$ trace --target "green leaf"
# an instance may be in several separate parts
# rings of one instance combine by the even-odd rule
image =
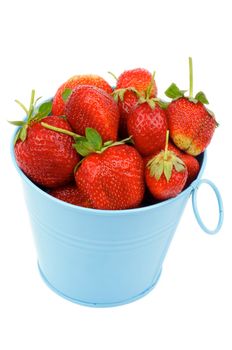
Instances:
[[[186,167],[182,164],[178,163],[176,163],[175,166],[176,171],[179,172],[184,171]]]
[[[160,161],[163,161],[163,151],[160,152],[160,153],[153,158],[148,161],[146,165],[149,169],[150,168],[160,163]]]
[[[20,139],[23,143],[26,139],[27,135],[27,131],[28,125],[26,124],[20,129],[19,136]]]
[[[154,165],[154,175],[150,174],[153,176],[155,176],[156,180],[158,181],[163,173],[164,169],[164,162],[162,161],[161,160],[158,164]]]
[[[170,98],[175,99],[179,98],[184,96],[185,90],[180,90],[175,83],[172,83],[165,92],[165,95]]]
[[[147,166],[150,170],[150,174],[152,177],[155,176],[155,163],[154,165],[153,160],[150,160],[147,164]]]
[[[164,160],[164,174],[167,181],[168,183],[170,179],[171,178],[173,166],[173,162],[171,161]]]
[[[17,126],[21,126],[25,125],[25,122],[21,121],[7,121],[11,124]]]
[[[38,122],[45,117],[48,117],[46,116],[50,115],[52,108],[52,101],[47,101],[43,103],[39,106],[39,107],[36,113],[35,111],[33,117],[32,115],[31,121]]]
[[[26,108],[20,101],[16,100],[15,101],[19,106],[23,108],[23,109],[27,115],[27,121],[10,121],[10,123],[17,126],[21,126],[21,128],[18,134],[18,138],[19,138],[23,141],[25,141],[27,134],[27,129],[28,125],[32,122],[39,121],[44,117],[49,115],[51,113],[52,105],[52,101],[50,100],[43,103],[40,106],[36,107],[36,104],[41,97],[35,99],[35,90],[32,90],[31,94],[30,103],[29,109]]]
[[[14,143],[13,141],[14,144],[14,146],[19,138],[19,136],[21,129],[19,129],[16,134],[14,138]]]
[[[51,113],[52,107],[52,101],[48,101],[43,103],[39,106],[38,113],[38,114],[42,115],[47,116]]]
[[[35,116],[37,113],[38,115],[39,109],[41,105],[37,106],[37,102],[43,97],[40,97],[36,99],[34,103],[34,108],[33,115]],[[48,100],[43,103],[47,102],[51,102],[52,104],[52,100]]]
[[[124,99],[124,95],[127,90],[127,88],[121,88],[123,89],[119,89],[113,90],[115,91],[111,94],[113,94],[113,99],[114,97],[115,102],[118,102],[119,98],[122,103]]]
[[[156,101],[161,108],[163,109],[167,109],[170,103],[160,99],[156,99],[158,100]]]
[[[23,109],[27,116],[28,116],[29,111],[27,109],[24,104],[23,104],[18,100],[16,98],[15,102]]]
[[[156,103],[154,99],[148,99],[147,102],[152,110],[154,110]]]
[[[209,104],[208,99],[207,99],[205,94],[201,91],[197,93],[195,97],[195,99],[203,104]]]
[[[179,157],[175,157],[174,162],[173,160],[173,164],[174,166],[176,171],[179,172],[184,171],[186,168],[185,164]]]
[[[78,140],[77,141],[73,146],[79,154],[83,156],[84,157],[96,151],[92,148],[92,147],[90,143],[84,138],[82,140],[82,138]]]
[[[150,169],[150,174],[151,176],[156,178],[157,182],[159,180],[163,172],[163,167],[164,163],[162,158],[161,160],[159,155],[157,155],[149,161],[148,162],[146,166]]]
[[[112,95],[115,102],[118,103],[119,96],[118,93],[113,92]]]
[[[102,140],[101,136],[95,129],[87,127],[85,131],[86,137],[87,140],[90,145],[93,149],[97,151],[101,150],[102,144]]]
[[[86,137],[82,136],[80,136],[76,138],[76,142],[81,142],[79,141],[83,142],[81,141],[86,141]],[[72,145],[75,146],[75,145],[76,144]],[[44,124],[43,122],[42,124]]]
[[[62,98],[64,102],[68,102],[67,101],[70,96],[72,92],[72,89],[68,88],[67,88],[63,91],[62,96]]]
[[[138,101],[139,104],[142,104],[148,102],[148,100],[143,96],[141,96]]]
[[[125,93],[126,91],[126,89],[122,89],[120,90],[118,95],[121,102],[123,102]]]
[[[125,88],[126,91],[131,91],[135,93],[137,98],[141,98],[143,96],[136,88],[132,87]]]

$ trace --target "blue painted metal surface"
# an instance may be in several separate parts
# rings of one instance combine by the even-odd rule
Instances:
[[[201,157],[201,170],[196,180],[186,189],[176,197],[157,204],[135,209],[110,211],[85,208],[72,205],[59,200],[51,196],[30,181],[18,167],[16,163],[12,146],[11,152],[13,161],[22,181],[37,252],[39,269],[42,277],[49,287],[62,296],[76,303],[97,307],[115,306],[131,302],[147,294],[155,285],[160,275],[163,262],[189,197],[193,193],[193,206],[196,217],[202,229],[209,233],[209,231],[202,222],[196,206],[196,190],[202,182],[201,178],[206,164],[206,152]],[[219,221],[218,226],[212,234],[220,229],[223,218],[222,202],[218,191],[214,185],[210,182],[217,196],[219,205]]]

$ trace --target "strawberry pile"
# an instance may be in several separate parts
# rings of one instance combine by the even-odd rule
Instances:
[[[206,149],[212,138],[215,129],[218,125],[212,112],[205,107],[208,101],[204,93],[200,91],[193,97],[192,59],[189,57],[190,84],[188,97],[185,90],[181,90],[173,82],[164,94],[172,100],[167,102],[157,97],[157,86],[153,75],[145,69],[134,69],[123,72],[117,80],[115,89],[111,87],[104,79],[96,75],[76,75],[61,85],[52,100],[36,106],[39,99],[35,99],[35,90],[32,91],[29,109],[20,102],[15,100],[25,110],[26,116],[25,121],[12,121],[11,123],[19,127],[14,140],[14,147],[16,162],[23,172],[37,185],[54,197],[74,205],[96,209],[117,210],[140,207],[146,204],[148,197],[154,199],[149,203],[156,203],[176,196],[197,177],[200,167],[198,156]]]

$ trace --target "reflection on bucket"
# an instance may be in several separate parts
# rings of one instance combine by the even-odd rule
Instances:
[[[114,306],[131,302],[145,295],[154,287],[160,275],[164,259],[189,197],[193,193],[193,206],[196,217],[202,228],[208,233],[215,233],[219,231],[223,220],[223,211],[221,198],[216,186],[207,180],[200,180],[206,164],[206,152],[200,156],[201,169],[196,180],[186,189],[176,197],[157,204],[135,209],[111,211],[84,208],[72,205],[54,198],[42,190],[30,181],[17,166],[12,145],[12,159],[21,177],[22,181],[37,252],[39,269],[42,277],[49,287],[62,296],[76,303],[97,307]],[[202,222],[196,206],[196,190],[203,181],[208,183],[213,189],[217,197],[219,208],[219,221],[216,229],[211,231],[206,228]]]

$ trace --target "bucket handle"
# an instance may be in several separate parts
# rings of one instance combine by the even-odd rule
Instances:
[[[223,223],[224,215],[222,198],[218,189],[215,184],[211,181],[207,179],[201,179],[197,184],[192,193],[192,204],[194,213],[197,221],[202,230],[209,234],[214,234],[218,233]],[[218,221],[217,225],[215,229],[210,229],[206,227],[201,218],[198,210],[197,203],[197,192],[199,188],[203,183],[208,184],[213,190],[216,196],[218,204],[219,214]]]

